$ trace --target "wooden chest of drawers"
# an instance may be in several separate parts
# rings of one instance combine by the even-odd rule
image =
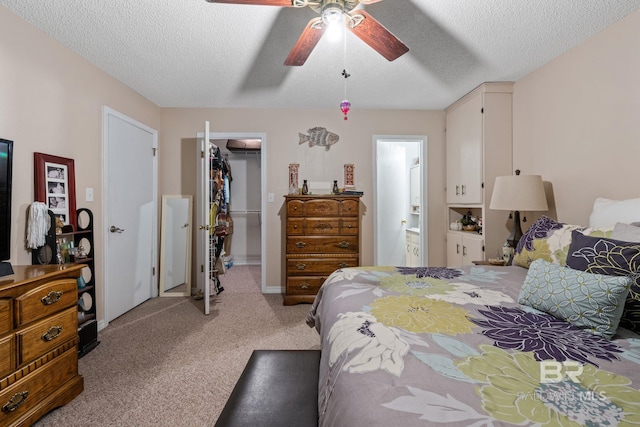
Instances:
[[[73,400],[83,389],[83,378],[78,372],[78,314],[77,303],[78,297],[77,280],[84,265],[69,264],[64,266],[50,265],[14,266],[14,275],[0,277],[0,426],[29,426],[48,412]]]
[[[359,212],[360,196],[322,195],[287,195],[286,200],[286,286],[284,298],[284,305],[296,304],[303,302],[311,303],[325,279],[337,269],[358,266],[360,251],[360,216]]]

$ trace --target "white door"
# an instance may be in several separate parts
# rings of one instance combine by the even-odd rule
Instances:
[[[209,135],[209,121],[205,122],[205,130],[204,134],[198,136],[199,150],[196,150],[197,160],[197,193],[196,197],[197,215],[197,230],[196,234],[197,248],[196,254],[198,267],[197,282],[197,288],[203,291],[204,297],[204,314],[208,315],[210,311],[210,267],[209,263],[210,255],[210,249],[209,230],[211,226],[210,221],[210,206],[209,202],[210,198],[209,163],[209,140],[204,136]]]
[[[107,323],[148,299],[157,295],[157,161],[155,154],[157,147],[157,131],[115,111],[105,107],[103,112],[104,144],[104,215],[105,297],[105,315]]]

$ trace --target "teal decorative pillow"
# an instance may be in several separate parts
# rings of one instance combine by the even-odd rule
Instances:
[[[611,276],[589,273],[554,264],[541,259],[532,262],[519,295],[519,303],[547,313],[569,322],[574,325],[610,339],[616,332],[622,313],[632,279],[626,276]]]

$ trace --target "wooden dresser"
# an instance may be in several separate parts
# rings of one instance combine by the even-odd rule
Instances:
[[[77,280],[84,265],[69,264],[64,266],[52,265],[15,266],[13,275],[0,277],[0,404],[2,408],[0,419],[0,426],[28,426],[54,408],[67,404],[83,391],[83,378],[78,372],[78,299]]]
[[[328,276],[337,269],[359,266],[360,228],[360,196],[321,195],[287,195],[286,200],[286,287],[283,304],[312,303],[320,287]]]

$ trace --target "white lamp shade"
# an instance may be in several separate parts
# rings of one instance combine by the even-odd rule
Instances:
[[[490,209],[498,210],[517,211],[544,211],[548,210],[548,206],[546,198],[542,179],[540,175],[512,175],[510,176],[500,176],[496,178],[490,205]]]

